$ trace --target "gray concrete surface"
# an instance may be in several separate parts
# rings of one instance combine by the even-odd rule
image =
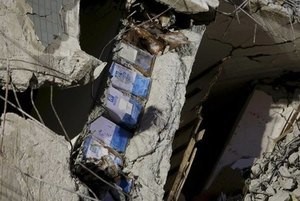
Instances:
[[[0,157],[0,200],[19,201],[36,200],[75,201],[79,201],[79,197],[75,194],[76,190],[75,180],[71,178],[69,167],[69,146],[62,136],[59,136],[40,124],[34,121],[25,119],[15,114],[9,113],[6,116],[5,130],[3,138],[4,142],[3,153]],[[2,121],[1,129],[4,126]]]

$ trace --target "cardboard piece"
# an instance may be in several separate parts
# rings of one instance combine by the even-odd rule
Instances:
[[[115,154],[110,149],[106,147],[93,136],[93,135],[89,135],[91,136],[86,137],[83,143],[83,156],[82,161],[85,163],[93,163],[98,167],[96,168],[102,171],[106,173],[105,174],[113,178],[114,177],[118,176],[119,173],[123,164],[123,159]]]
[[[92,133],[93,137],[105,144],[105,145],[110,147],[119,152],[124,152],[127,146],[129,138],[132,136],[129,132],[104,117],[101,116],[90,124],[89,128],[91,133]]]
[[[143,108],[142,104],[137,101],[134,97],[130,97],[126,95],[125,95],[120,91],[110,86],[107,90],[107,92],[105,102],[105,106],[108,110],[111,118],[116,122],[129,128],[134,128],[138,122],[139,116]]]
[[[117,56],[116,60],[118,60],[123,64],[125,64],[133,67],[141,72],[146,75],[149,76],[151,75],[155,59],[155,56],[151,55],[151,54],[136,47],[132,45],[122,42],[120,44],[120,51],[117,52]]]
[[[145,98],[148,96],[150,89],[151,79],[146,77],[123,66],[114,62],[111,66],[110,69],[110,73],[112,77],[111,80],[113,86],[119,89],[123,90],[132,94],[140,97]]]

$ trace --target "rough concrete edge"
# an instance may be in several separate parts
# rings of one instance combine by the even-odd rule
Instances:
[[[68,163],[69,149],[68,143],[63,137],[56,134],[45,126],[33,119],[25,119],[14,113],[6,113],[5,118],[6,121],[3,139],[4,140],[3,153],[0,157],[3,165],[2,167],[9,167],[3,172],[9,174],[13,174],[13,178],[9,184],[13,189],[7,188],[11,191],[10,196],[20,196],[20,200],[35,199],[35,195],[41,199],[41,197],[47,198],[61,197],[61,199],[76,200],[80,200],[77,190],[79,186],[79,194],[86,194],[87,191],[85,187],[80,184],[76,184],[76,181],[72,178]],[[55,163],[52,167],[50,163],[48,164],[48,158],[38,156],[43,152],[48,152],[47,142],[54,150],[62,154],[60,156],[56,155],[51,161]],[[1,120],[1,130],[3,127],[3,120],[4,116],[2,113]],[[34,157],[38,159],[35,164],[27,160],[34,160]],[[55,175],[59,173],[60,177],[55,179]],[[33,150],[40,150],[41,152],[33,152]],[[61,167],[56,167],[57,164],[62,164]],[[45,165],[48,165],[49,169],[45,169]],[[61,178],[62,174],[66,177],[63,179]],[[23,136],[26,132],[28,136]],[[56,181],[60,179],[62,183]],[[11,178],[6,177],[7,181]],[[20,140],[24,138],[29,140]],[[34,137],[38,135],[38,139]]]
[[[102,64],[100,60],[88,54],[81,50],[78,39],[80,34],[79,21],[79,12],[80,0],[68,0],[61,9],[61,13],[64,18],[65,32],[62,34],[46,48],[42,45],[35,33],[34,25],[28,15],[32,12],[32,7],[23,0],[17,0],[10,2],[5,2],[1,5],[0,13],[3,18],[13,18],[12,22],[18,21],[14,26],[2,26],[1,36],[5,39],[8,39],[3,50],[3,57],[9,60],[4,59],[0,60],[0,65],[1,69],[0,76],[3,85],[6,79],[6,67],[9,61],[9,69],[12,81],[17,89],[21,91],[25,90],[30,85],[30,81],[33,77],[35,82],[35,87],[39,87],[46,82],[51,82],[61,86],[67,86],[80,83],[85,84],[93,79],[93,70]],[[21,35],[14,34],[14,30],[21,33]],[[2,21],[5,23],[8,19]],[[23,68],[19,68],[20,64]]]

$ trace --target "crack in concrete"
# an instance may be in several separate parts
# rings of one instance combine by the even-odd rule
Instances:
[[[294,43],[295,41],[300,39],[300,37],[296,38],[294,39],[296,40],[290,40],[276,43],[270,44],[256,44],[248,46],[244,46],[244,47],[241,45],[235,46],[231,43],[223,41],[219,39],[207,37],[207,39],[218,42],[222,44],[228,45],[232,47],[234,50],[235,51],[239,49],[241,49],[245,50],[257,47],[263,47],[278,46],[290,43]]]
[[[52,15],[52,13],[43,15],[41,15],[37,13],[33,12],[34,13],[27,12],[26,15],[38,16],[42,18],[45,18],[51,15]]]

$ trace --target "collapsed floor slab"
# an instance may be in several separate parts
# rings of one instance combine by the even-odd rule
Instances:
[[[43,1],[44,6],[37,10],[33,4],[26,0],[0,1],[0,17],[1,21],[0,28],[0,51],[1,55],[0,60],[0,77],[3,84],[7,81],[7,73],[18,90],[24,90],[30,85],[35,88],[47,81],[63,86],[74,84],[80,82],[85,83],[92,79],[92,72],[96,67],[101,65],[101,61],[87,54],[81,50],[78,39],[79,35],[79,1],[75,0],[61,1],[62,2]],[[50,13],[41,13],[42,9]],[[51,7],[55,3],[55,9]],[[100,73],[102,68],[99,69]]]
[[[23,118],[13,113],[8,113],[6,116],[5,127],[3,139],[3,155],[0,156],[0,200],[17,200],[21,201],[30,200],[61,200],[80,201],[79,197],[76,193],[76,188],[75,181],[71,176],[69,168],[69,149],[68,144],[63,137],[57,135],[41,124],[35,121]],[[3,129],[3,122],[0,128]]]

